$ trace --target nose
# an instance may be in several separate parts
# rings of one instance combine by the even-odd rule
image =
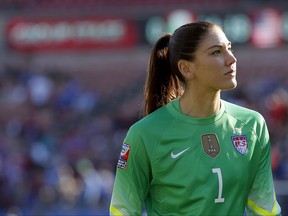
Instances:
[[[233,64],[237,62],[237,59],[232,52],[232,51],[229,50],[227,54],[226,64],[229,65]]]

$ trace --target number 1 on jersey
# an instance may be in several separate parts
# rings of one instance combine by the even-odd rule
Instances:
[[[224,198],[222,198],[223,184],[223,182],[221,170],[220,168],[214,168],[213,167],[212,172],[217,174],[218,178],[219,187],[218,190],[219,188],[218,192],[218,196],[215,200],[215,204],[216,203],[224,202]]]

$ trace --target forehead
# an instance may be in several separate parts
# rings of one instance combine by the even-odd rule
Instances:
[[[222,30],[223,29],[217,28],[219,27],[215,27],[209,31],[204,37],[202,41],[199,45],[199,50],[205,50],[209,48],[210,47],[217,45],[226,45],[230,44],[230,42],[227,38],[225,34]]]

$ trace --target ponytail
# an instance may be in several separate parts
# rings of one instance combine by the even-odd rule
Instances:
[[[168,47],[170,38],[171,38],[171,34],[166,34],[159,38],[159,39],[156,43],[151,52],[150,57],[147,76],[146,80],[144,93],[145,99],[144,116],[148,115],[157,109],[165,105],[174,99],[179,97],[182,93],[182,89],[179,80],[176,75],[171,69],[169,58],[169,51]]]

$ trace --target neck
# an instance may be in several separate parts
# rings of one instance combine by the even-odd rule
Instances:
[[[219,91],[212,93],[207,93],[205,94],[194,92],[185,91],[181,98],[180,99],[180,105],[182,113],[193,117],[208,117],[217,114],[219,111],[221,106],[220,91]]]

